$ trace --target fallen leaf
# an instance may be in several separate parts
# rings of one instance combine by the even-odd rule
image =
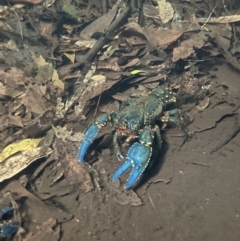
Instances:
[[[172,59],[174,63],[180,59],[184,59],[188,57],[195,52],[195,48],[199,49],[202,48],[205,43],[205,39],[204,41],[200,36],[196,35],[192,35],[189,39],[182,42],[181,43],[179,47],[174,48],[173,52],[173,56]]]
[[[83,140],[84,136],[84,134],[80,132],[78,133],[73,133],[73,131],[72,130],[68,131],[64,128],[59,126],[52,126],[52,130],[54,131],[55,136],[59,139],[60,139],[64,142],[69,142],[69,141],[73,142],[77,142],[79,143]]]
[[[64,54],[74,65],[75,59],[75,52],[70,52],[72,53],[64,53]]]
[[[151,36],[151,32],[149,32],[147,28],[143,28],[136,23],[134,22],[130,22],[124,26],[120,34],[119,33],[119,37],[125,38],[127,41],[128,42],[133,45],[141,45],[147,43],[145,42],[149,42],[152,47],[157,47],[158,43],[157,43],[156,39]],[[138,49],[137,51],[139,51]],[[135,57],[135,54],[134,55]]]
[[[27,92],[26,91],[26,96],[22,101],[22,103],[32,112],[41,115],[48,109],[48,104],[44,97],[42,95],[41,89],[33,86],[29,86]]]
[[[22,95],[26,91],[26,87],[24,83],[24,80],[26,80],[26,77],[23,71],[14,67],[13,67],[8,70],[9,71],[0,70],[0,77],[1,81],[0,86],[0,95],[5,96],[9,96],[13,98],[16,98]]]
[[[1,182],[10,178],[14,176],[27,167],[32,163],[35,161],[48,155],[53,151],[49,147],[45,153],[41,153],[41,147],[38,147],[27,151],[23,151],[12,156],[6,159],[0,163],[0,182]]]
[[[10,114],[8,114],[8,125],[13,126],[23,127],[22,119],[21,116],[14,116]]]
[[[158,42],[160,46],[167,46],[175,42],[182,36],[184,32],[181,30],[173,29],[169,29],[167,30],[158,30],[154,32],[154,36],[155,35]]]
[[[58,73],[56,69],[54,69],[52,77],[52,81],[53,85],[61,89],[62,90],[64,90],[64,84],[59,78],[59,77]]]
[[[200,103],[196,106],[199,111],[203,111],[205,109],[209,106],[210,101],[209,97],[207,97],[202,100],[198,102]]]
[[[113,189],[113,200],[117,203],[124,206],[126,205],[137,206],[143,205],[143,203],[142,201],[133,190],[125,190],[123,191],[119,189]]]
[[[52,72],[50,77],[49,75],[49,81],[51,81],[52,81],[53,85],[63,90],[64,88],[64,84],[59,78],[59,76],[57,70],[55,70],[52,66],[52,64],[47,63],[44,58],[40,55],[39,56],[33,53],[32,52],[32,57],[35,63],[38,67],[39,69],[43,68],[48,65],[52,67]],[[44,81],[47,82],[48,80],[45,79]]]
[[[91,36],[96,32],[100,32],[104,33],[108,28],[109,26],[115,18],[118,10],[118,6],[115,4],[113,8],[106,14],[105,14],[96,20],[94,21],[81,31],[81,37],[85,38],[86,39],[90,39]]]
[[[83,40],[79,40],[75,42],[75,46],[76,45],[83,48],[83,49],[88,48],[92,48],[95,44],[97,41],[94,39],[90,39],[86,40],[82,39]]]
[[[100,70],[112,70],[117,72],[118,71],[122,71],[122,68],[120,67],[115,59],[110,59],[106,60],[98,60],[96,64],[97,69]]]
[[[31,233],[26,236],[24,240],[25,241],[41,241],[45,240],[58,241],[60,238],[60,230],[61,232],[60,226],[57,222],[57,220],[53,218],[51,218],[49,219],[40,225],[39,225],[36,227],[37,231],[37,233]]]
[[[38,139],[25,139],[19,142],[15,143],[13,143],[9,145],[1,152],[0,157],[0,163],[4,161],[7,158],[19,152],[32,150],[32,149],[36,148],[42,139],[40,138]]]
[[[80,189],[87,193],[88,192],[92,191],[94,188],[90,174],[87,172],[85,167],[83,166],[85,165],[80,165],[77,160],[77,159],[72,158],[72,156],[68,155],[67,154],[65,158],[63,161],[64,163],[68,163],[68,165],[65,169],[65,171],[66,175],[71,177],[72,178],[76,179],[76,181],[78,184]]]
[[[34,53],[32,53],[32,57],[35,64],[36,63],[37,66],[40,67],[41,67],[47,64],[47,63],[44,58],[40,55],[39,56]]]
[[[103,104],[105,105],[99,107],[98,109],[102,112],[106,112],[115,111],[117,112],[119,109],[119,102],[117,101],[110,101],[106,104]],[[115,98],[114,96],[111,97]]]
[[[167,0],[158,0],[157,3],[158,3],[159,15],[162,21],[162,23],[167,23],[172,19],[174,15],[174,11],[171,5],[171,3],[167,2],[165,1]]]

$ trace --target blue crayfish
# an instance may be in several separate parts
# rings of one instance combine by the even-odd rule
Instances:
[[[141,96],[135,101],[128,99],[122,102],[118,113],[114,112],[102,114],[86,131],[82,142],[79,149],[78,159],[81,164],[84,160],[84,157],[89,147],[101,129],[107,125],[107,121],[114,128],[113,139],[114,151],[119,161],[124,160],[119,144],[118,136],[126,136],[126,139],[123,145],[135,140],[138,139],[138,141],[134,142],[127,153],[126,160],[115,172],[112,177],[113,182],[118,179],[121,175],[131,167],[133,168],[124,188],[127,189],[131,188],[138,180],[148,165],[152,157],[152,152],[153,141],[156,140],[156,146],[157,152],[160,150],[162,141],[160,130],[156,122],[159,121],[167,123],[169,122],[177,124],[180,129],[184,131],[188,137],[188,132],[184,126],[184,120],[179,110],[177,109],[173,109],[169,111],[164,111],[168,104],[176,103],[176,98],[171,90],[165,87],[159,86],[153,90],[146,96]],[[156,154],[153,157],[155,160]]]
[[[0,240],[4,240],[9,236],[13,234],[18,230],[19,226],[20,226],[18,222],[14,221],[7,221],[7,218],[9,214],[13,212],[14,208],[10,207],[5,208],[1,209],[0,210],[0,222],[2,219],[3,223],[1,224],[0,225]]]

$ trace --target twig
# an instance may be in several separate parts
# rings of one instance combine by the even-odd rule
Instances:
[[[215,9],[217,5],[215,5],[215,6],[208,17],[205,22],[201,27],[202,30],[210,19],[212,15],[213,14]]]
[[[194,165],[198,165],[201,166],[210,167],[210,166],[204,163],[192,162],[190,162]]]
[[[149,194],[148,192],[148,195],[150,202],[152,205],[155,211],[158,213],[158,212]]]
[[[100,181],[99,176],[97,170],[94,169],[91,165],[86,162],[85,161],[85,166],[86,164],[91,171],[92,171],[93,175],[93,180],[95,184],[99,191],[101,191],[101,186],[100,188],[99,179]]]
[[[102,89],[100,94],[98,98],[97,107],[96,105],[94,116],[94,123],[95,121],[97,111],[100,101],[102,94],[104,86],[105,85],[102,85]]]
[[[220,51],[225,58],[227,62],[233,66],[235,68],[239,70],[240,70],[240,64],[237,59],[233,56],[232,55],[224,45],[224,44],[221,40],[218,34],[216,32],[215,37],[215,39]]]
[[[218,16],[217,12],[215,11],[216,5],[214,9],[211,4],[208,0],[205,0],[205,1],[210,8],[213,9],[214,14],[217,16]]]
[[[23,33],[21,24],[19,18],[19,16],[15,10],[15,8],[13,8],[13,11],[16,16],[18,20],[19,28],[20,30],[20,34],[23,41]],[[10,8],[11,6],[9,2],[10,1],[7,1],[9,6]]]
[[[228,14],[228,11],[224,0],[222,0],[222,3],[226,13]]]
[[[103,46],[107,44],[115,37],[116,33],[116,31],[122,22],[128,15],[131,9],[131,7],[130,6],[126,6],[122,11],[112,24],[109,27],[109,28],[104,35],[104,36],[99,39],[92,48],[91,48],[80,62],[71,66],[71,70],[77,69],[85,63],[87,62],[91,62],[100,49],[101,50]]]
[[[102,3],[103,14],[106,14],[108,10],[108,1],[107,0],[103,0]]]

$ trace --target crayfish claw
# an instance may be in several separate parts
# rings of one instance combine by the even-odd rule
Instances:
[[[0,209],[0,220],[3,219],[4,215],[6,215],[14,210],[14,208],[10,207],[5,207],[7,208]]]
[[[18,222],[14,221],[11,221],[7,223],[0,226],[0,240],[4,239],[9,236],[16,232],[20,226]],[[9,213],[10,213],[15,209],[11,207],[5,207],[7,208],[0,209],[0,220],[4,220],[7,219]]]
[[[98,118],[95,123],[91,124],[84,134],[84,138],[79,148],[78,157],[79,162],[82,163],[84,160],[85,154],[86,154],[89,147],[98,134],[101,128],[105,127],[107,123],[108,119],[108,114],[105,113]]]
[[[123,161],[124,159],[124,157],[120,152],[116,154],[118,161]]]
[[[12,221],[8,223],[3,225],[4,226],[0,227],[0,240],[2,240],[2,239],[7,237],[11,235],[17,231],[19,227],[20,226],[18,222],[14,221]]]
[[[130,161],[131,160],[128,160],[118,168],[117,171],[116,170],[112,177],[112,182],[114,182],[124,173],[129,169],[132,165]]]
[[[84,160],[85,155],[88,149],[92,142],[95,138],[97,135],[99,131],[99,128],[97,124],[92,124],[87,130],[84,135],[84,139],[79,149],[78,155],[78,159],[81,164]]]
[[[129,150],[126,160],[117,170],[114,174],[112,178],[113,183],[117,179],[125,172],[131,167],[133,168],[131,173],[126,184],[124,188],[127,189],[131,188],[137,181],[139,179],[146,168],[150,160],[152,151],[152,147],[142,144],[136,142],[136,143],[133,144]]]

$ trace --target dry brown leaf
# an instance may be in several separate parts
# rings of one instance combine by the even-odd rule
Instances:
[[[137,206],[143,205],[143,203],[142,201],[133,190],[126,191],[126,190],[123,191],[119,189],[114,189],[113,187],[113,200],[117,203],[124,206],[126,205]]]
[[[127,41],[133,45],[143,44],[147,42],[149,42],[151,46],[156,47],[158,44],[155,38],[155,37],[152,36],[152,31],[148,31],[150,30],[147,28],[143,28],[136,23],[135,22],[131,22],[124,26],[122,32],[118,35],[121,37],[127,38],[126,39]],[[134,55],[135,57],[135,54]]]
[[[54,29],[53,26],[53,22],[48,22],[39,20],[39,22],[40,34],[46,38],[47,39],[51,39],[52,37],[52,33]]]
[[[74,65],[75,59],[75,52],[70,52],[72,53],[64,53],[64,54]]]
[[[59,77],[58,73],[56,69],[53,70],[52,81],[53,85],[61,89],[62,90],[64,90],[64,82],[63,84],[62,80],[59,79]]]
[[[172,61],[175,62],[179,60],[180,59],[184,59],[188,57],[195,52],[193,48],[192,47],[188,47],[184,46],[185,47],[180,47],[174,48],[173,52],[173,56]]]
[[[224,46],[224,49],[229,49],[232,43],[231,41],[232,33],[232,26],[229,24],[219,24],[215,25],[211,24],[213,25],[208,25],[208,29],[212,32],[209,33],[212,38],[215,38],[217,34],[218,35],[221,42]],[[216,52],[219,54],[219,51]]]
[[[187,58],[188,57],[195,52],[195,48],[199,49],[202,48],[205,43],[205,41],[197,35],[192,35],[190,39],[183,41],[179,47],[174,48],[173,52],[173,56],[172,58],[173,62],[175,62],[179,60],[180,58],[183,59]]]
[[[3,96],[1,97],[6,96],[5,91],[6,93],[6,89],[2,82],[0,82],[0,96]]]
[[[36,226],[37,232],[36,234],[31,233],[26,236],[24,240],[25,241],[41,241],[45,240],[58,241],[60,238],[60,225],[58,224],[56,219],[52,218],[49,219],[40,225]]]
[[[47,104],[43,97],[42,98],[42,94],[40,88],[32,87],[34,86],[29,86],[29,87],[26,93],[27,94],[25,98],[22,101],[23,104],[27,107],[34,113],[42,115],[47,109]]]
[[[0,131],[2,131],[6,129],[9,125],[8,122],[9,120],[7,116],[6,115],[2,115],[1,117],[0,115],[0,123],[1,123],[0,127]]]
[[[23,80],[26,79],[27,79],[22,70],[14,67],[13,67],[7,71],[1,70],[0,71],[0,78],[2,82],[0,86],[0,94],[4,96],[10,96],[14,98],[16,98],[22,95],[26,90],[25,84],[24,84]]]
[[[115,99],[121,101],[123,101],[127,99],[128,97],[129,99],[129,95],[127,94],[121,93],[117,93],[113,95],[110,95]]]
[[[96,64],[97,69],[106,70],[121,71],[122,71],[122,69],[118,64],[116,59],[109,59],[105,60],[98,60]]]
[[[92,181],[92,180],[89,174],[86,170],[84,166],[79,164],[78,161],[71,156],[67,154],[64,160],[63,161],[64,163],[68,163],[65,173],[72,178],[73,177],[76,179],[80,189],[87,193],[88,192],[92,191],[94,188]]]
[[[170,3],[165,0],[158,0],[157,3],[158,3],[159,15],[162,21],[162,23],[167,23],[172,19],[174,15],[174,11]]]
[[[49,81],[52,81],[53,85],[54,85],[62,90],[64,89],[64,84],[59,78],[59,76],[57,70],[52,67],[52,64],[47,63],[44,58],[40,55],[36,55],[35,53],[32,53],[32,58],[36,64],[38,66],[39,70],[47,66],[52,69],[52,74],[48,77],[50,78]],[[46,83],[49,80],[45,80]],[[38,74],[40,74],[39,72],[38,70]],[[41,79],[41,76],[40,77]]]
[[[88,48],[92,48],[95,44],[97,41],[98,40],[92,39],[85,40],[81,39],[83,40],[79,40],[75,42],[75,45],[79,46],[80,48],[82,47],[83,49]]]
[[[83,140],[84,134],[80,132],[76,133],[75,134],[72,130],[68,131],[67,130],[67,129],[63,127],[57,126],[56,127],[52,126],[52,128],[56,137],[59,139],[60,139],[64,142],[69,142],[69,141],[73,142],[77,142],[79,143]]]
[[[22,119],[21,116],[13,116],[12,114],[8,114],[8,124],[11,126],[23,127]]]
[[[125,38],[127,42],[131,44],[132,45],[140,45],[145,44],[148,40],[145,32],[143,28],[136,23],[135,22],[131,22],[126,25],[125,25],[124,29],[119,35],[119,37]]]
[[[64,106],[60,110],[61,106],[58,110],[58,111],[62,112],[57,114],[61,116],[64,116],[67,111],[72,107],[72,105],[78,101],[79,105],[75,105],[74,109],[76,116],[80,116],[89,98],[88,96],[91,94],[92,90],[93,87],[90,85],[93,85],[95,89],[96,87],[96,83],[93,82],[95,81],[90,81],[96,70],[96,66],[94,65],[92,65],[87,74],[86,73],[83,80],[83,84],[84,84],[81,90],[75,95],[67,99],[67,100]],[[62,100],[58,101],[61,102],[61,101]]]
[[[135,58],[131,60],[125,65],[121,65],[122,68],[127,68],[132,67],[138,64],[139,62],[139,58]]]
[[[199,111],[203,111],[205,109],[209,106],[210,101],[209,97],[207,97],[202,100],[198,102],[200,103],[196,106]]]
[[[109,26],[116,16],[118,10],[118,6],[116,5],[106,14],[105,14],[101,17],[97,19],[90,24],[85,28],[83,30],[81,33],[81,37],[85,38],[86,39],[90,39],[91,36],[96,32],[103,32],[103,33],[107,30]]]
[[[158,30],[154,32],[155,35],[158,42],[160,46],[167,46],[173,43],[179,39],[183,34],[184,32],[181,30],[174,29],[170,29],[168,30]]]
[[[99,107],[98,109],[102,112],[118,111],[119,109],[119,102],[117,101],[111,101],[113,102],[108,102],[108,103],[104,105]]]

